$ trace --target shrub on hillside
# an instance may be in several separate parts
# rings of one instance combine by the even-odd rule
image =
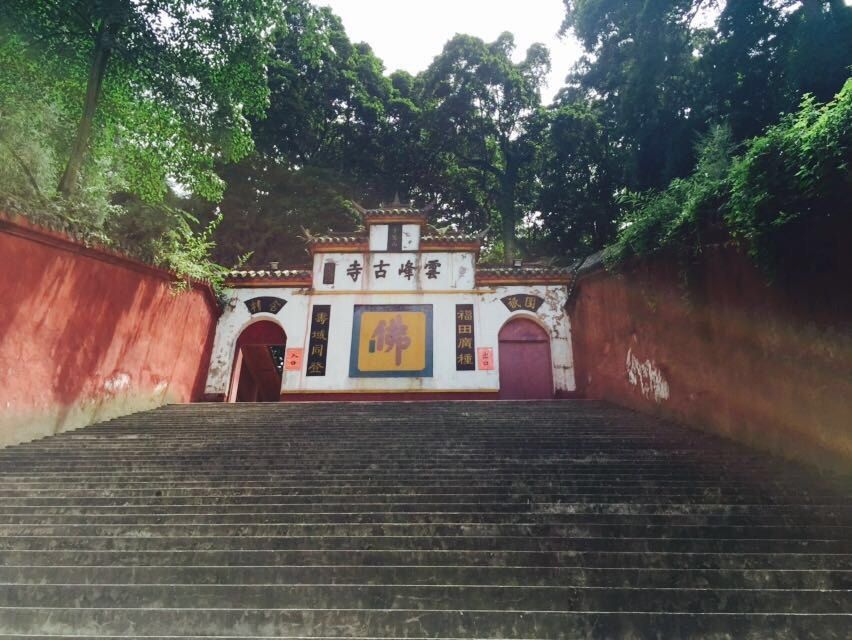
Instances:
[[[684,255],[699,253],[709,233],[715,241],[719,232],[739,243],[761,267],[771,271],[796,248],[803,246],[803,233],[812,236],[822,230],[829,230],[849,216],[849,203],[852,195],[852,84],[851,78],[832,102],[820,105],[811,97],[806,97],[797,113],[786,116],[762,135],[747,142],[740,155],[736,157],[727,127],[717,127],[701,142],[696,170],[689,177],[674,180],[664,191],[628,195],[623,198],[629,212],[623,218],[617,241],[606,251],[609,264],[615,264],[633,256],[647,256],[665,249]]]

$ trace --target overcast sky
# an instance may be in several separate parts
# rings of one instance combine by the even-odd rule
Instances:
[[[342,19],[350,40],[367,42],[384,62],[387,74],[400,68],[414,74],[426,68],[451,37],[457,33],[467,33],[491,42],[503,31],[511,31],[516,37],[516,58],[522,58],[528,46],[535,42],[545,43],[551,53],[553,68],[548,85],[543,91],[543,99],[547,103],[563,84],[564,78],[581,53],[581,47],[569,38],[558,38],[557,33],[564,16],[563,0],[429,0],[311,0],[315,5],[328,6]]]

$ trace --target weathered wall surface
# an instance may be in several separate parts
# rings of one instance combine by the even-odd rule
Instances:
[[[849,258],[840,258],[828,272],[796,275],[768,286],[765,277],[743,256],[728,248],[710,251],[686,273],[673,261],[659,260],[632,265],[618,274],[598,270],[580,277],[570,309],[578,390],[591,398],[603,399],[724,435],[787,456],[831,466],[849,466],[852,458],[852,297],[849,293]]]
[[[86,248],[61,235],[36,228],[21,220],[0,215],[0,382],[0,446],[36,438],[170,402],[186,402],[201,397],[217,314],[210,289],[199,285],[180,295],[173,294],[171,274],[102,250]]]
[[[571,392],[575,387],[571,350],[571,329],[564,311],[566,287],[545,285],[527,287],[499,286],[493,289],[475,289],[454,292],[395,292],[392,296],[380,293],[316,292],[306,289],[267,288],[235,289],[228,292],[234,302],[225,309],[219,324],[206,387],[208,399],[221,399],[227,394],[232,372],[237,338],[246,327],[260,320],[268,320],[280,325],[287,335],[287,347],[309,349],[310,309],[313,304],[327,304],[331,306],[328,347],[327,376],[306,376],[306,359],[299,371],[284,371],[281,395],[312,393],[436,392],[497,393],[499,389],[499,331],[504,324],[514,318],[528,318],[544,327],[551,339],[554,393]],[[354,308],[356,304],[389,304],[432,304],[434,322],[433,375],[429,377],[391,378],[351,378],[349,368]],[[489,371],[476,370],[460,372],[456,371],[454,322],[457,303],[474,305],[474,333],[477,347],[494,348],[495,368]],[[510,312],[499,299],[510,294],[529,294],[541,296],[546,301],[536,313],[523,310]],[[244,301],[259,296],[281,297],[287,303],[277,314],[265,313],[250,314]]]

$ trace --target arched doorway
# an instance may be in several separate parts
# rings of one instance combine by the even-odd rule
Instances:
[[[236,346],[233,372],[228,402],[257,402],[278,401],[280,397],[284,352],[286,345],[286,334],[280,326],[270,321],[261,321],[249,325],[239,336]]]
[[[504,325],[499,334],[499,359],[500,399],[551,399],[553,395],[552,369],[549,337],[545,330],[532,320],[517,317]]]

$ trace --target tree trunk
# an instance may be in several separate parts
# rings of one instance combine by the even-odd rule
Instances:
[[[17,151],[12,144],[0,139],[0,141],[8,150],[13,159],[18,163],[19,167],[26,178],[38,199],[44,204],[46,201],[41,191],[37,180],[24,159]]]
[[[78,185],[79,176],[89,144],[94,117],[98,103],[101,89],[111,51],[111,28],[105,21],[100,27],[97,34],[87,85],[82,117],[79,123],[66,167],[59,184],[58,189],[59,193],[66,198],[74,194]]]
[[[513,263],[516,253],[515,221],[514,216],[514,202],[505,207],[501,207],[502,229],[502,237],[504,248],[504,260],[505,264],[510,265]]]
[[[498,203],[501,219],[501,232],[504,248],[504,261],[506,265],[511,265],[516,256],[516,225],[517,221],[516,216],[515,191],[517,177],[514,169],[510,163],[500,180],[500,193]]]

